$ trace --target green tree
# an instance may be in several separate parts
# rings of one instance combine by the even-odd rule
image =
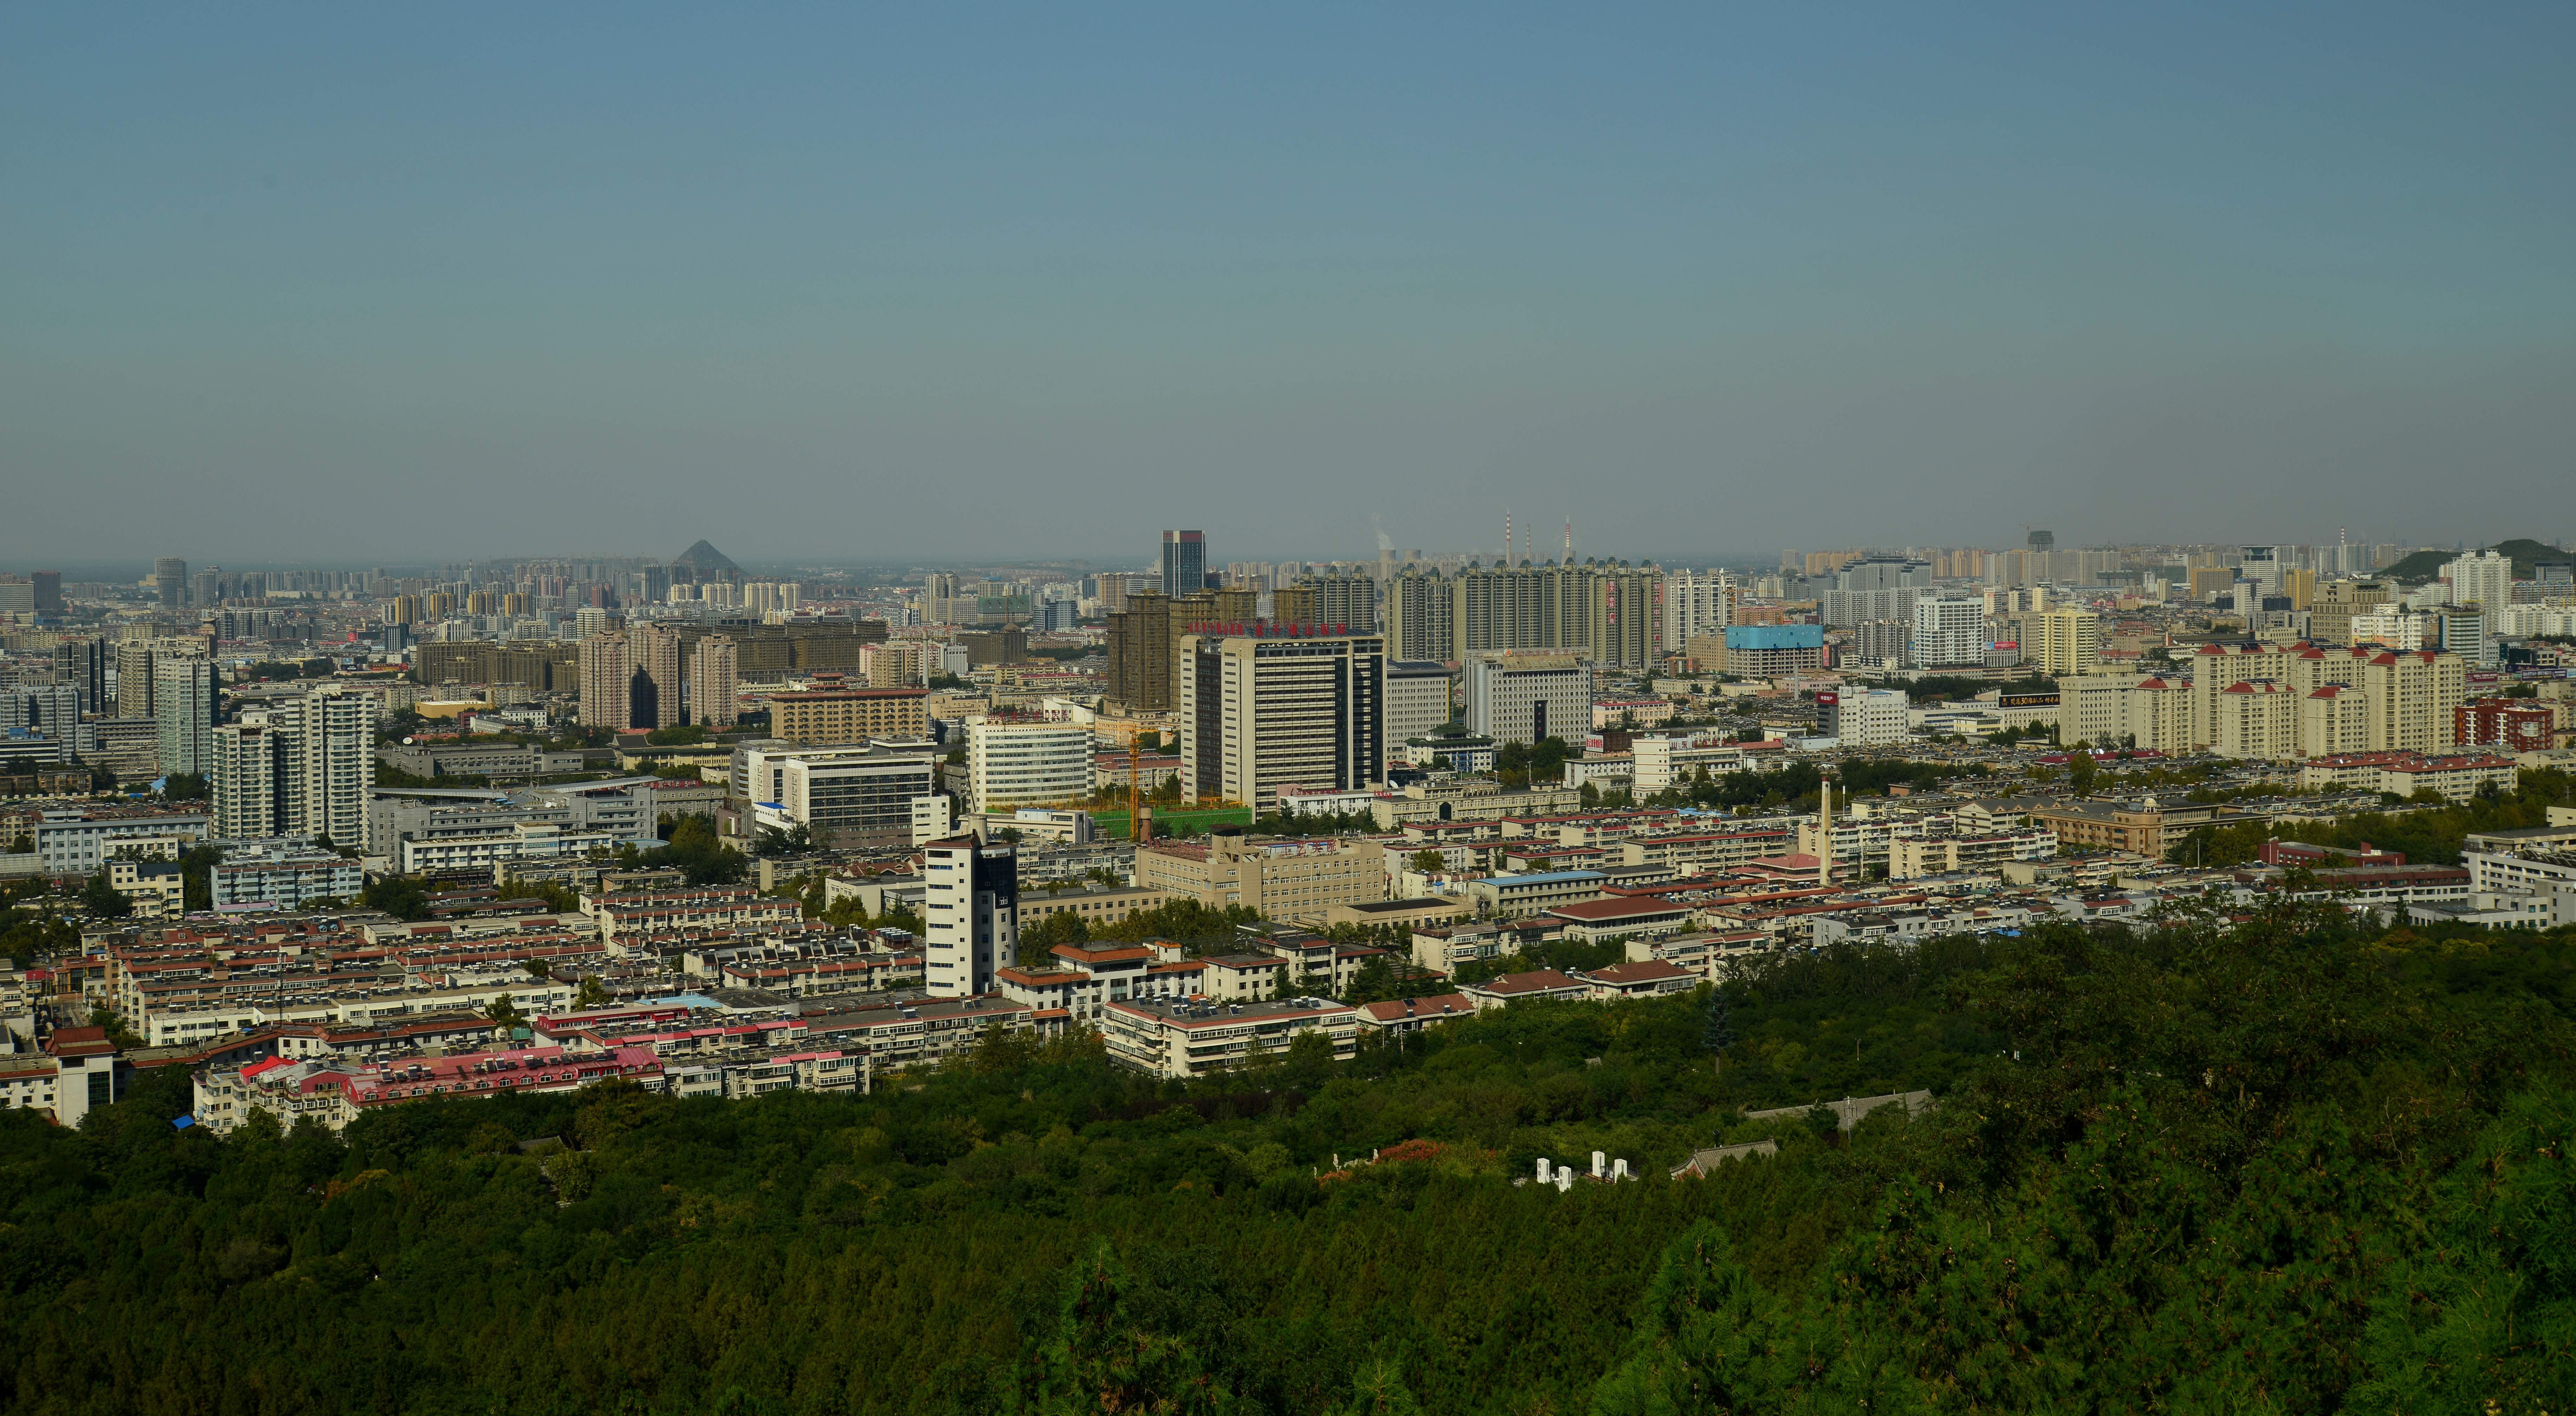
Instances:
[[[398,920],[413,921],[428,919],[434,914],[429,904],[426,883],[417,876],[383,876],[366,884],[361,893],[361,903],[369,908],[381,911]]]
[[[89,877],[80,898],[85,906],[103,918],[118,919],[126,917],[132,913],[133,905],[131,900],[113,888],[106,871],[102,869]]]
[[[1444,870],[1446,864],[1444,855],[1440,851],[1426,848],[1415,853],[1410,859],[1410,867],[1414,872],[1425,875],[1437,874]]]
[[[1026,1409],[1046,1416],[1110,1416],[1114,1413],[1167,1413],[1171,1416],[1220,1416],[1237,1408],[1230,1394],[1215,1383],[1199,1353],[1180,1338],[1153,1329],[1126,1299],[1130,1276],[1106,1238],[1095,1240],[1066,1273],[1052,1330],[1036,1350]]]

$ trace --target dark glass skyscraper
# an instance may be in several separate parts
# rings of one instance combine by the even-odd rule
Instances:
[[[1167,530],[1162,533],[1161,565],[1164,595],[1175,598],[1200,593],[1207,586],[1204,532],[1197,530]]]

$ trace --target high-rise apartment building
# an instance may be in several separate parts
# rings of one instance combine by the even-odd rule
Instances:
[[[1162,591],[1165,596],[1174,598],[1201,593],[1208,588],[1206,573],[1206,545],[1204,532],[1197,530],[1165,530],[1162,534],[1161,559]]]
[[[1385,640],[1375,635],[1317,635],[1292,626],[1230,626],[1243,632],[1184,635],[1176,697],[1180,703],[1184,789],[1195,795],[1242,803],[1259,812],[1273,809],[1284,786],[1353,791],[1385,779]]]
[[[1470,733],[1490,737],[1496,744],[1533,743],[1552,737],[1574,741],[1590,729],[1593,680],[1591,664],[1571,655],[1525,652],[1472,655],[1463,667],[1466,728]]]
[[[2477,605],[2496,612],[2511,603],[2512,565],[2511,558],[2490,550],[2461,556],[2445,564],[2443,575],[2450,585],[2450,603],[2459,606]]]
[[[1700,572],[1686,570],[1667,574],[1665,589],[1666,623],[1661,642],[1666,649],[1685,648],[1694,638],[1721,634],[1732,621],[1735,590],[1732,577],[1727,572],[1715,570]]]
[[[1214,596],[1203,592],[1177,598],[1147,591],[1129,594],[1125,609],[1109,615],[1109,698],[1135,712],[1166,712],[1175,709],[1174,680],[1181,637],[1195,624],[1219,621]]]
[[[187,562],[180,558],[161,558],[155,561],[153,573],[154,599],[164,610],[184,609],[188,588]]]
[[[2094,673],[2099,664],[2100,620],[2096,612],[2078,607],[2031,612],[2022,617],[2021,650],[2024,663],[2047,678]]]
[[[1363,634],[1378,632],[1378,581],[1367,574],[1330,573],[1306,576],[1274,592],[1273,620],[1283,623],[1320,625]]]
[[[62,682],[79,691],[83,712],[104,717],[110,714],[114,706],[108,692],[108,671],[113,661],[107,641],[98,636],[68,637],[57,640],[55,648],[56,671]]]
[[[585,636],[580,642],[579,665],[580,704],[579,721],[584,726],[623,730],[633,726],[630,709],[630,685],[633,674],[626,634],[605,632]]]
[[[151,664],[152,714],[158,728],[158,750],[161,769],[165,774],[202,774],[210,771],[213,733],[220,707],[215,666],[205,658],[170,654],[154,656]]]
[[[1987,643],[1983,603],[1980,599],[1922,598],[1914,606],[1911,656],[1916,666],[1924,668],[1984,666]]]
[[[977,813],[1003,812],[1022,807],[1077,805],[1090,794],[1094,739],[1088,724],[994,714],[967,726],[970,809]]]
[[[1006,843],[985,844],[970,834],[931,842],[923,848],[926,992],[937,998],[971,997],[992,991],[994,970],[1017,960],[1018,896],[1015,847]]]
[[[637,623],[628,629],[628,653],[633,671],[651,683],[651,713],[637,713],[630,726],[646,728],[661,728],[679,725],[689,720],[682,676],[683,650],[681,636],[675,631],[647,623]]]
[[[1409,566],[1386,589],[1386,623],[1395,656],[1410,660],[1463,660],[1478,653],[1553,648],[1605,665],[1631,669],[1652,668],[1665,646],[1667,576],[1658,568],[1614,562],[1472,566],[1453,576]]]
[[[707,635],[690,649],[688,678],[689,714],[700,723],[719,729],[735,727],[739,719],[738,649],[734,640],[726,635]]]
[[[368,805],[375,778],[376,697],[357,685],[332,684],[243,713],[239,722],[214,730],[211,778],[215,835],[226,840],[284,835],[326,838],[337,845],[368,846]]]
[[[76,753],[87,753],[91,745],[82,717],[82,689],[70,684],[33,684],[13,689],[0,689],[0,732],[25,731],[43,735],[54,743],[54,761],[68,763]]]

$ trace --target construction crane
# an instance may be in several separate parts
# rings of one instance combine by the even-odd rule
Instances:
[[[1130,806],[1131,838],[1139,845],[1151,843],[1151,820],[1141,800],[1140,786],[1140,754],[1136,737],[1131,731],[1129,739],[1130,775]]]

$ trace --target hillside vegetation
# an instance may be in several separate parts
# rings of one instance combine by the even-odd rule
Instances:
[[[1202,1085],[1157,1084],[1110,1069],[1094,1044],[993,1038],[962,1064],[864,1096],[675,1101],[620,1084],[570,1096],[423,1103],[365,1118],[349,1134],[174,1131],[185,1079],[159,1076],[76,1132],[0,1115],[0,1409],[54,1413],[1125,1412],[2567,1411],[2576,1400],[2575,936],[2357,937],[2329,912],[2285,904],[2252,919],[1850,950],[1792,959],[1709,1000],[1519,1006],[1338,1066],[1311,1044]],[[1882,1111],[1840,1136],[1826,1113],[1755,1125],[1738,1110],[1925,1085],[1940,1097],[1928,1116]],[[1644,1169],[1637,1184],[1519,1185],[1540,1155],[1579,1163],[1598,1148]],[[1665,1177],[1694,1146],[1770,1136],[1780,1151],[1697,1180]]]

